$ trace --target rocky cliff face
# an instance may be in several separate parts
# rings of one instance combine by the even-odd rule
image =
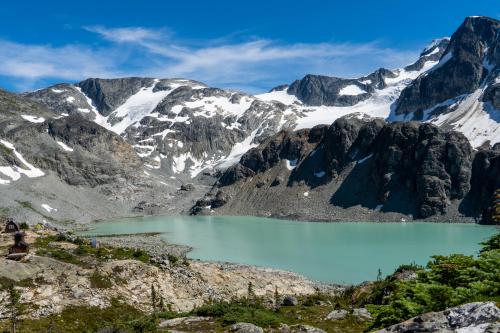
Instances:
[[[478,89],[489,74],[496,71],[495,65],[498,61],[498,36],[500,25],[500,21],[483,17],[468,17],[453,35],[447,48],[440,59],[440,63],[433,68],[429,73],[418,78],[403,90],[397,102],[396,114],[418,113],[414,117],[423,117],[423,112],[433,106],[460,95],[469,94]]]
[[[128,98],[137,93],[144,87],[151,86],[155,80],[151,78],[129,77],[131,78],[109,79],[90,78],[77,84],[81,91],[93,101],[93,103],[101,115],[107,116],[118,107],[124,103]]]
[[[494,198],[494,191],[500,188],[500,145],[496,144],[491,150],[481,150],[476,153],[473,163],[471,178],[471,189],[464,204],[464,208],[468,209],[470,214],[476,216],[482,216],[484,223],[492,223],[491,218],[491,209]]]
[[[401,123],[386,123],[381,120],[363,120],[351,117],[339,119],[328,128],[322,126],[295,132],[281,132],[245,154],[238,164],[228,169],[222,176],[217,186],[192,209],[194,213],[242,213],[262,211],[274,216],[290,216],[301,215],[303,208],[306,212],[302,218],[308,218],[309,209],[305,206],[324,206],[323,213],[315,212],[316,219],[335,219],[339,210],[358,210],[359,217],[365,217],[376,211],[401,214],[394,217],[407,216],[415,218],[442,218],[447,215],[458,216],[462,214],[478,215],[464,209],[474,207],[476,214],[488,201],[492,195],[495,181],[489,186],[482,186],[491,179],[497,179],[496,152],[483,150],[475,155],[469,142],[461,133],[441,130],[433,125],[415,122]],[[471,196],[477,199],[473,204],[465,199]],[[484,191],[481,195],[473,193]]]
[[[63,180],[72,185],[88,185],[93,186],[112,182],[119,178],[130,178],[140,166],[140,160],[130,145],[125,142],[121,137],[84,118],[78,114],[63,117],[57,116],[42,105],[24,97],[12,94],[4,93],[2,99],[5,108],[11,112],[2,112],[2,119],[0,123],[0,136],[2,140],[2,158],[7,161],[11,158],[11,163],[4,167],[0,178],[10,182],[18,179],[17,173],[30,169],[39,169],[56,172]],[[39,174],[45,173],[40,170]]]
[[[56,98],[43,98],[47,103],[41,103],[30,97],[0,91],[0,183],[1,189],[0,204],[4,213],[31,222],[74,220],[81,222],[98,219],[135,214],[134,208],[141,202],[149,214],[157,214],[172,209],[171,201],[177,202],[175,209],[181,210],[192,205],[189,195],[177,191],[178,183],[164,176],[149,173],[135,150],[125,139],[113,132],[99,125],[88,116],[91,112],[82,112],[77,109],[84,105],[79,103],[75,97],[65,104],[67,108],[59,109],[60,114],[51,109],[49,104],[60,100]],[[81,93],[71,85],[60,85],[52,91],[38,91],[39,96],[64,95],[66,99]],[[194,196],[200,195],[204,192],[202,183],[189,193]]]
[[[476,146],[498,142],[498,137],[496,133],[498,129],[498,83],[500,56],[500,21],[485,17],[468,17],[453,35],[446,50],[441,56],[438,64],[417,78],[402,91],[395,105],[394,112],[389,119],[396,120],[418,120],[431,121],[442,127],[453,128],[463,132]]]

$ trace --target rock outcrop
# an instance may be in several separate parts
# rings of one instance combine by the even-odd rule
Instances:
[[[499,332],[500,328],[500,309],[492,302],[478,302],[466,304],[439,312],[434,312],[428,313],[415,317],[404,322],[376,332],[379,333],[387,333],[391,332],[398,333],[425,332],[440,332],[444,333],[463,332],[476,332],[480,333]]]
[[[271,216],[300,214],[305,205],[311,205],[310,197],[317,195],[326,210],[320,219],[331,219],[335,217],[334,207],[342,209],[360,206],[383,212],[394,212],[417,219],[436,218],[449,214],[479,217],[485,204],[492,194],[498,179],[497,152],[493,150],[474,153],[467,139],[460,132],[444,131],[435,126],[416,122],[398,123],[386,123],[381,120],[370,120],[347,117],[336,120],[330,127],[319,126],[312,129],[293,132],[283,131],[244,154],[239,163],[227,170],[221,177],[217,186],[192,209],[193,213],[207,213],[203,206],[225,214],[269,212]],[[225,202],[213,203],[224,192]],[[251,208],[240,206],[242,201]],[[314,204],[320,206],[317,200]]]

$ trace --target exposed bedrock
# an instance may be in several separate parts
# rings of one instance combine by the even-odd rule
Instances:
[[[385,123],[382,119],[363,120],[352,117],[337,119],[330,127],[321,126],[295,132],[283,131],[265,141],[242,156],[240,162],[227,170],[212,191],[193,208],[194,213],[206,212],[208,207],[216,212],[222,207],[221,213],[247,213],[255,211],[243,205],[255,208],[256,214],[261,210],[272,216],[281,214],[300,215],[308,204],[326,208],[319,219],[328,219],[334,208],[345,209],[364,206],[368,211],[393,212],[420,219],[434,218],[444,215],[478,217],[491,202],[492,191],[499,186],[499,150],[482,150],[475,153],[465,136],[457,132],[443,130],[435,126],[416,122],[396,123]],[[217,198],[224,197],[224,205]]]

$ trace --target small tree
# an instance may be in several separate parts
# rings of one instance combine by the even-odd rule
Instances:
[[[18,323],[20,322],[20,318],[24,313],[26,309],[24,304],[21,303],[21,294],[13,285],[8,286],[8,292],[6,305],[7,313],[7,319],[9,319],[11,323],[12,333],[16,333],[17,331]]]
[[[254,300],[255,296],[253,285],[254,284],[250,281],[248,284],[247,291],[247,299],[250,300]]]
[[[278,288],[279,287],[275,286],[274,299],[275,307],[275,311],[278,311],[280,303],[280,297],[278,292]]]
[[[154,285],[151,285],[151,300],[153,311],[154,312],[156,312],[156,308],[158,300],[157,292],[156,291]]]
[[[151,285],[151,303],[153,310],[153,312],[161,311],[165,311],[166,310],[165,303],[163,296],[164,295],[159,294],[159,289],[154,287],[154,285]]]
[[[377,277],[377,281],[381,281],[382,279],[382,272],[380,268],[378,270]]]
[[[159,306],[159,310],[163,312],[164,310],[165,312],[165,309],[164,300],[162,295],[160,295]]]

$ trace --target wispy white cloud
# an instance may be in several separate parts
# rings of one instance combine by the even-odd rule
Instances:
[[[203,81],[209,84],[224,87],[244,87],[252,91],[268,89],[275,85],[292,81],[308,73],[343,76],[358,76],[382,66],[391,68],[401,66],[414,60],[418,54],[417,50],[402,50],[384,47],[379,42],[361,43],[286,43],[265,39],[254,39],[238,42],[225,38],[194,43],[174,37],[172,33],[164,28],[156,30],[139,27],[107,28],[102,26],[84,27],[88,31],[97,34],[105,43],[86,45],[67,45],[59,47],[48,45],[32,45],[0,40],[0,75],[20,82],[17,86],[24,86],[48,79],[79,80],[89,77],[107,77],[137,75],[160,77],[184,77]]]
[[[87,26],[83,28],[90,32],[98,33],[104,38],[110,41],[123,43],[124,42],[140,42],[150,40],[159,40],[163,38],[166,33],[166,29],[157,30],[149,29],[141,27],[133,27],[115,28],[109,29],[102,26]]]
[[[124,59],[124,54],[112,49],[94,49],[84,45],[68,45],[60,47],[56,47],[48,45],[37,45],[23,44],[0,40],[0,76],[9,78],[13,86],[20,90],[31,89],[37,86],[38,81],[46,79],[53,79],[70,81],[77,80],[81,78],[103,76],[103,77],[120,76],[128,73],[120,70],[120,64],[122,64]]]

